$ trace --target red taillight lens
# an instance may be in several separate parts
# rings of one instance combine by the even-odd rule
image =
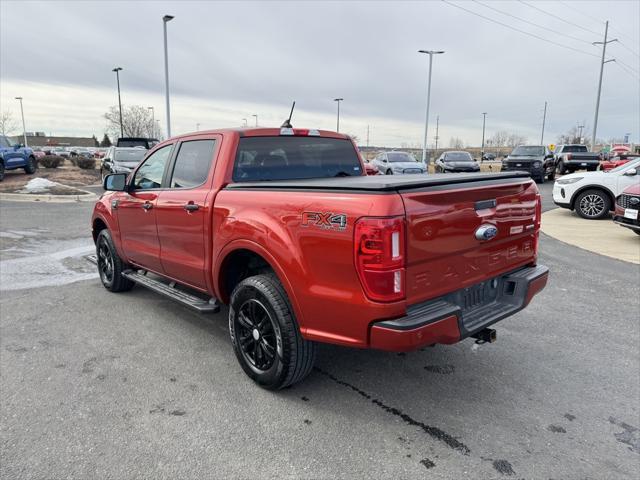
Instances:
[[[356,268],[365,293],[370,299],[378,301],[396,301],[405,297],[405,217],[382,218],[366,217],[356,221],[354,243]]]
[[[535,229],[534,250],[534,254],[537,260],[539,237],[539,231],[541,224],[541,215],[542,211],[541,200],[541,196],[538,192],[536,195],[535,219]]]
[[[567,160],[571,160],[572,158],[572,154],[570,153],[568,154],[567,155]]]

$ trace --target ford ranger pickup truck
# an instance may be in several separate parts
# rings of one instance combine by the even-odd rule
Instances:
[[[37,160],[32,149],[19,144],[14,143],[9,137],[0,134],[0,181],[4,180],[5,171],[21,168],[28,174],[34,174],[38,165]]]
[[[107,291],[124,292],[139,284],[202,312],[217,312],[222,304],[229,304],[229,334],[237,359],[248,376],[264,388],[279,389],[301,381],[312,369],[318,342],[402,352],[437,344],[452,344],[473,336],[479,343],[496,339],[491,325],[523,309],[546,285],[549,269],[537,264],[541,203],[537,187],[526,172],[457,175],[367,176],[354,142],[347,136],[335,132],[288,128],[257,128],[200,132],[172,138],[155,146],[132,172],[107,175],[104,181],[105,192],[96,204],[91,220],[100,278]]]

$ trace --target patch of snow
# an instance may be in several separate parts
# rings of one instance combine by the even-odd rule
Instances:
[[[49,180],[44,178],[32,178],[25,186],[22,192],[29,193],[46,193],[49,189],[53,187],[60,186],[60,184]]]

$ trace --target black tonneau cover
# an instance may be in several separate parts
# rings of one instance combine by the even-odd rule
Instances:
[[[489,173],[448,174],[413,175],[385,175],[303,179],[232,183],[226,186],[227,189],[252,189],[303,190],[338,190],[361,191],[393,191],[434,187],[490,181],[495,181],[499,182],[511,179],[522,179],[530,177],[528,172],[513,171],[515,172]]]

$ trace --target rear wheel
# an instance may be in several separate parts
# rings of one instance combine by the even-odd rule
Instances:
[[[25,165],[24,169],[27,174],[34,174],[37,168],[37,163],[34,157],[30,156],[27,160],[27,164]]]
[[[548,178],[550,181],[554,181],[555,179],[555,173],[556,175],[555,169],[552,169],[550,173],[548,174]]]
[[[586,219],[601,219],[606,217],[609,213],[611,205],[611,202],[608,196],[604,191],[596,189],[591,189],[580,193],[575,202],[575,209],[579,216]]]
[[[237,358],[246,374],[261,387],[272,390],[281,389],[299,382],[309,374],[313,366],[316,353],[316,344],[302,338],[292,309],[286,294],[281,284],[273,273],[248,277],[238,284],[231,295],[229,314],[229,327],[232,344]]]
[[[392,175],[393,173],[394,172],[390,169],[389,168],[386,172],[387,175]]]
[[[4,178],[5,170],[4,165],[4,163],[1,159],[0,161],[0,180],[1,182]]]
[[[635,234],[636,233],[638,235],[640,235],[640,230],[633,230]]]
[[[566,168],[563,162],[564,161],[559,161],[557,165],[556,170],[557,173],[562,175],[566,173]]]
[[[112,240],[110,233],[107,229],[102,229],[98,235],[96,242],[97,264],[101,282],[106,289],[112,292],[117,292],[128,291],[134,286],[134,282],[122,276],[122,272],[127,269],[127,265],[118,255]]]

